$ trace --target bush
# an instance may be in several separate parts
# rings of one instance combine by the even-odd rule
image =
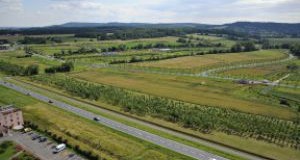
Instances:
[[[28,66],[25,68],[22,66],[21,66],[14,64],[2,61],[0,61],[0,71],[4,72],[6,74],[14,76],[26,76],[37,75],[39,71],[39,69],[38,65],[32,65]]]
[[[45,69],[45,73],[48,73],[53,74],[57,72],[69,72],[73,70],[74,68],[74,64],[71,62],[67,62],[65,63],[64,63],[60,66],[56,66],[48,68]]]

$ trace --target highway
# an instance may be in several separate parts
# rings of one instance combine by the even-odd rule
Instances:
[[[45,96],[31,91],[15,85],[4,81],[0,80],[0,84],[6,87],[32,97],[39,100],[68,111],[80,116],[92,120],[96,117],[99,119],[98,123],[130,135],[138,138],[152,143],[163,147],[176,152],[189,156],[196,159],[203,160],[225,160],[225,158],[200,150],[196,148],[185,145],[172,140],[167,139],[154,134],[149,133],[126,125],[106,118],[70,105],[53,99],[51,99]]]

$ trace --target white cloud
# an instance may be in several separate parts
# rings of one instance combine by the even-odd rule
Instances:
[[[241,0],[236,3],[243,4],[278,4],[288,2],[292,0]]]
[[[152,23],[163,22],[185,22],[208,23],[217,24],[238,21],[268,21],[291,22],[300,22],[300,0],[213,0],[209,1],[205,0],[134,0],[41,0],[0,0],[0,18],[1,26],[41,26],[64,23],[73,21],[86,22],[148,22]],[[10,12],[13,10],[23,10],[22,12]],[[23,1],[24,6],[21,5]]]
[[[0,13],[3,12],[7,12],[12,11],[16,12],[17,11],[21,11],[23,10],[23,6],[21,0],[0,0]]]

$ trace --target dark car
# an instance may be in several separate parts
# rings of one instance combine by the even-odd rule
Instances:
[[[47,141],[47,138],[45,137],[40,137],[39,142],[42,143]]]
[[[35,133],[32,137],[32,140],[36,140],[40,138],[41,138],[41,136],[36,134]]]
[[[68,157],[71,158],[75,157],[75,154],[71,153],[73,154],[69,154]]]
[[[53,103],[53,101],[49,100],[48,103]]]
[[[96,121],[100,121],[100,118],[96,117],[94,117],[93,120]]]

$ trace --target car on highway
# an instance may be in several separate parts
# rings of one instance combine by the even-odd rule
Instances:
[[[53,101],[49,100],[48,103],[53,103]]]
[[[100,121],[100,118],[98,117],[94,117],[93,120],[96,121]]]

